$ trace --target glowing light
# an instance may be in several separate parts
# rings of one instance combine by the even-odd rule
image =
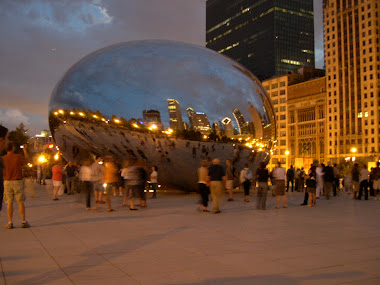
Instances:
[[[154,124],[150,126],[149,129],[150,130],[157,130],[158,129],[157,125]]]
[[[26,164],[29,166],[27,167],[31,167],[30,168],[34,166],[30,163]]]
[[[47,160],[44,155],[41,155],[38,159],[38,160],[40,163],[44,163],[48,161]]]
[[[50,149],[54,148],[54,145],[53,144],[49,144],[48,147]]]
[[[356,157],[352,157],[352,161],[355,161],[356,159]]]
[[[93,118],[98,118],[98,116],[97,115],[93,115]]]
[[[207,135],[204,135],[203,138],[206,139],[208,138]]]
[[[103,121],[106,121],[105,118],[100,119]]]
[[[354,147],[350,149],[352,150],[351,151],[352,153],[356,153],[357,151],[358,150]]]
[[[54,157],[55,160],[58,160],[59,158],[59,154],[55,154]]]
[[[62,110],[57,111],[61,114],[64,114],[64,111]]]
[[[140,128],[139,127],[136,123],[133,123],[132,126],[136,128]]]
[[[72,111],[71,110],[70,115],[74,115],[76,114]]]
[[[85,114],[81,112],[78,114],[81,116],[85,116]]]
[[[120,123],[121,121],[120,120],[115,118],[114,121],[116,123]]]
[[[170,133],[173,133],[173,129],[168,129],[169,134]]]
[[[58,112],[54,112],[55,115],[58,115]]]
[[[290,153],[287,149],[285,152],[285,155],[289,155]]]
[[[103,185],[104,189],[107,185],[105,182]]]

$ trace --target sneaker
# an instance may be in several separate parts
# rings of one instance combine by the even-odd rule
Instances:
[[[21,228],[29,228],[30,226],[30,224],[26,221],[21,223]]]
[[[4,227],[8,229],[13,229],[14,228],[13,223],[9,223]]]

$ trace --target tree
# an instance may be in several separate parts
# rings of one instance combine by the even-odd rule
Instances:
[[[9,133],[9,141],[10,141],[21,146],[22,145],[27,144],[29,138],[30,137],[26,135],[27,131],[27,129],[25,129],[25,125],[22,123],[21,122],[17,128]]]

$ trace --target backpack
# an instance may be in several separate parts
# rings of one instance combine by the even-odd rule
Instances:
[[[249,181],[253,179],[253,175],[250,169],[246,169],[248,170],[245,170],[245,179]]]

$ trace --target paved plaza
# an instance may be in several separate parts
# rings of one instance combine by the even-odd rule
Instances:
[[[380,201],[352,201],[345,193],[329,201],[319,199],[315,208],[299,206],[303,199],[303,193],[289,193],[289,208],[276,210],[274,197],[268,197],[268,210],[256,211],[253,194],[250,203],[244,203],[242,193],[238,193],[234,202],[224,202],[221,214],[201,213],[196,210],[197,194],[166,193],[158,195],[158,199],[148,201],[148,208],[131,211],[121,206],[122,197],[115,197],[112,201],[115,212],[108,213],[104,204],[100,210],[86,211],[83,195],[63,196],[57,203],[51,200],[52,185],[40,186],[27,181],[27,219],[33,227],[26,229],[20,228],[20,217],[15,211],[14,230],[0,228],[0,254],[1,262],[0,285],[27,284],[165,284],[186,285],[221,284],[380,284]],[[0,218],[1,225],[8,223],[4,209]],[[37,197],[31,198],[33,187]]]

